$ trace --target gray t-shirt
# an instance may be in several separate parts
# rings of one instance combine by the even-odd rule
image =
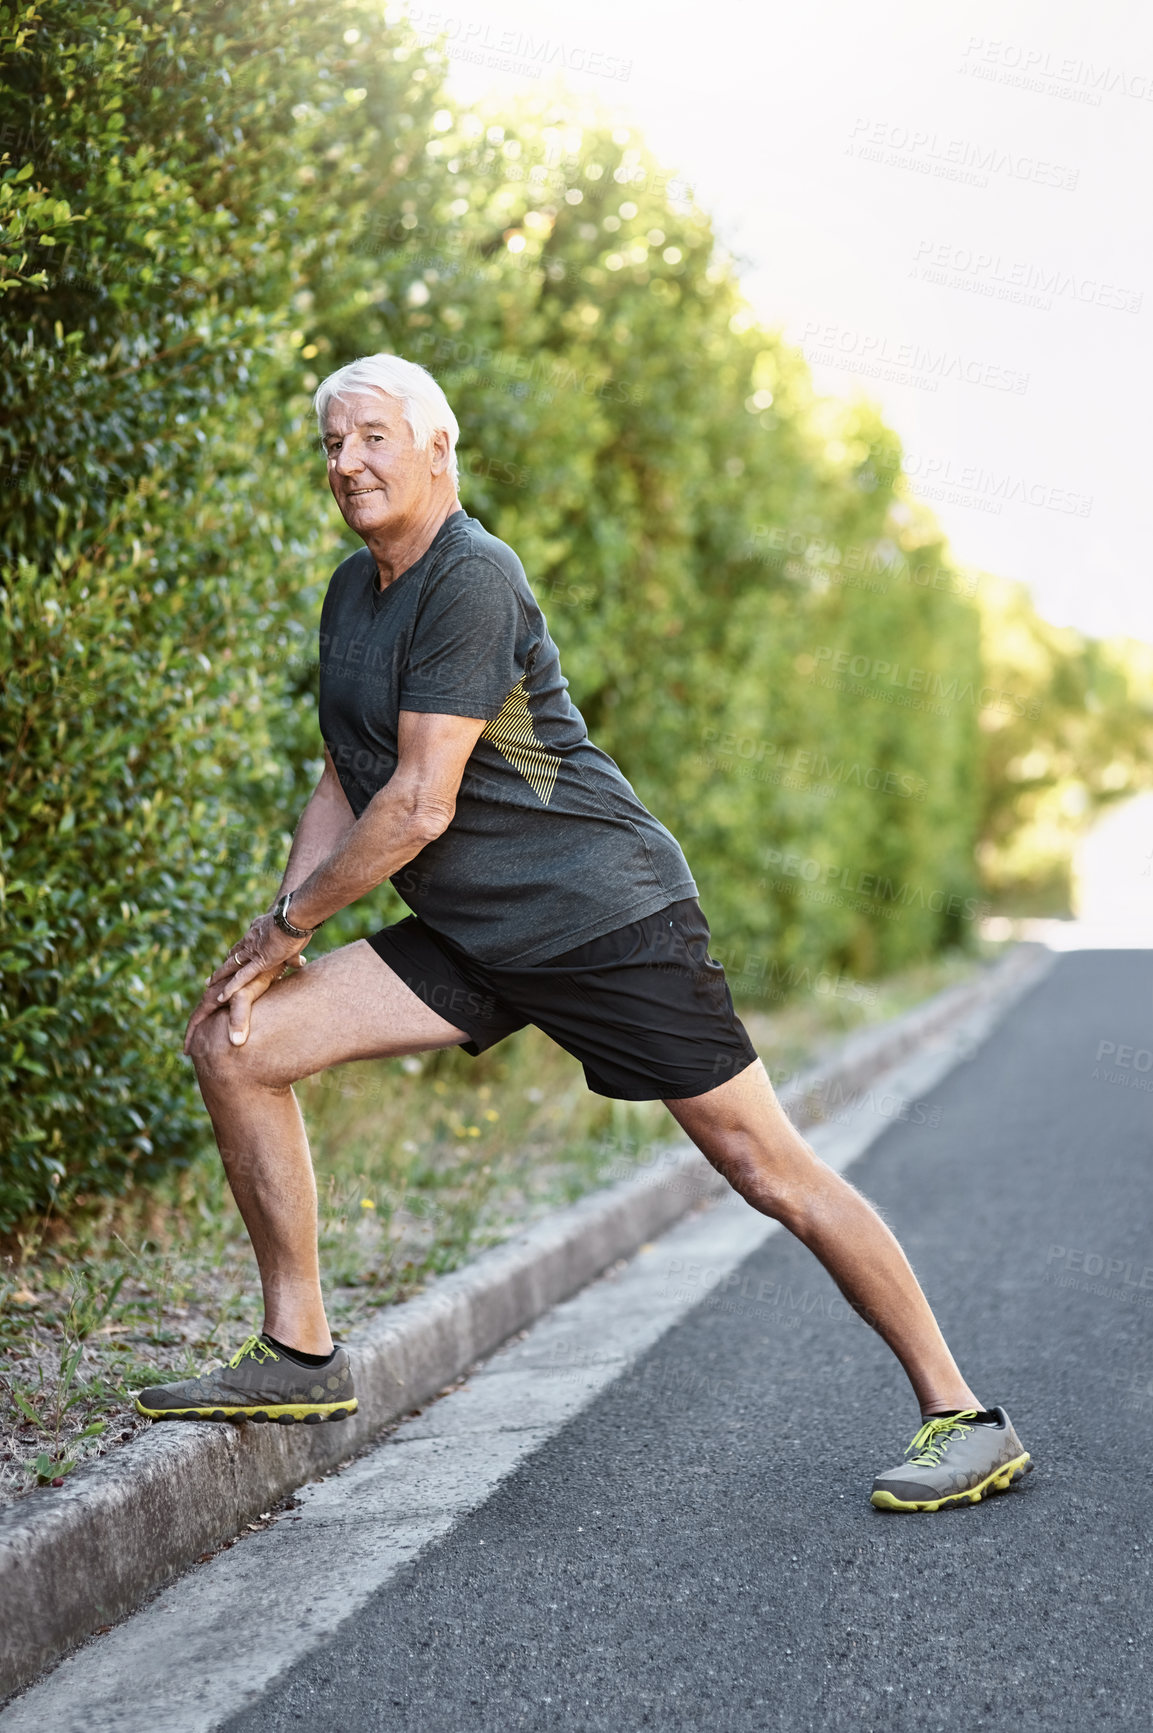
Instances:
[[[474,717],[488,722],[466,765],[451,825],[391,879],[401,898],[432,928],[481,962],[519,966],[540,962],[698,892],[676,839],[645,808],[613,760],[592,743],[562,674],[557,650],[516,554],[462,510],[448,518],[423,556],[382,592],[377,588],[375,562],[366,547],[349,557],[333,573],[323,607],[320,631],[319,726],[356,817],[396,770],[398,717],[400,710]]]

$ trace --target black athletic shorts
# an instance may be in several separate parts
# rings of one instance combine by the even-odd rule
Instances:
[[[470,1036],[463,1049],[475,1057],[528,1023],[540,1028],[583,1064],[588,1088],[599,1094],[623,1100],[685,1099],[704,1094],[744,1070],[758,1056],[735,1011],[722,966],[708,956],[709,926],[695,899],[687,899],[543,962],[517,968],[476,962],[413,915],[377,933],[367,942],[424,1003]]]

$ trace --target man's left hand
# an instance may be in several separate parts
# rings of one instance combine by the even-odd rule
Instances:
[[[210,978],[203,996],[187,1026],[183,1052],[189,1053],[195,1028],[208,1017],[227,1007],[232,1044],[241,1045],[247,1038],[251,1005],[278,980],[285,968],[302,968],[308,960],[302,955],[309,938],[298,939],[284,933],[269,913],[255,919],[244,937]]]

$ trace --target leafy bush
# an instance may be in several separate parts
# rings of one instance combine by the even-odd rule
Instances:
[[[48,4],[0,8],[2,104],[10,141],[3,185],[6,316],[3,360],[6,550],[2,597],[5,765],[2,959],[6,1025],[0,1088],[0,1226],[51,1196],[115,1187],[189,1153],[203,1133],[178,1035],[198,978],[255,907],[266,906],[269,845],[281,854],[308,776],[293,714],[306,700],[313,617],[334,538],[304,438],[301,339],[293,328],[307,263],[321,276],[344,214],[331,187],[310,199],[298,183],[320,135],[352,143],[423,115],[425,105],[390,59],[369,70],[376,124],[344,100],[344,7],[216,6],[208,30],[175,9]]]
[[[350,541],[324,491],[307,402],[319,374],[355,355],[392,348],[430,366],[458,408],[464,503],[523,556],[591,729],[687,847],[722,953],[750,992],[766,959],[865,972],[895,966],[963,936],[972,899],[980,785],[978,616],[931,522],[902,496],[898,442],[870,408],[817,399],[802,359],[754,322],[705,216],[629,136],[540,101],[499,117],[455,112],[442,95],[443,60],[365,0],[223,0],[208,6],[0,0],[2,369],[5,552],[0,603],[5,773],[0,824],[5,1040],[0,1069],[0,1228],[48,1201],[116,1189],[190,1156],[204,1131],[179,1035],[199,978],[271,893],[297,813],[318,770],[313,639],[323,582]],[[397,906],[387,888],[326,926],[326,943],[371,930]]]

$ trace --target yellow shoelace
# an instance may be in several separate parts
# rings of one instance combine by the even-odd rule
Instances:
[[[250,1356],[260,1364],[269,1359],[275,1360],[279,1358],[271,1348],[256,1335],[250,1335],[241,1347],[228,1362],[229,1368],[236,1369],[245,1358]]]
[[[911,1465],[937,1467],[948,1440],[946,1435],[955,1431],[962,1436],[972,1429],[965,1421],[976,1417],[976,1410],[952,1416],[939,1416],[930,1418],[915,1435],[904,1454],[909,1455],[916,1450],[921,1453],[912,1457]]]

